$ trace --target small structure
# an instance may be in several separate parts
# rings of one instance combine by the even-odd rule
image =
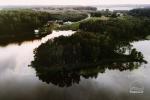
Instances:
[[[38,37],[39,37],[39,31],[40,30],[36,29],[34,31],[35,36]]]
[[[46,22],[49,24],[56,24],[63,25],[64,21],[63,23],[63,20],[57,20],[53,21],[54,20]]]
[[[63,20],[56,20],[56,23],[62,25],[63,25]]]
[[[55,21],[49,21],[46,23],[51,24],[55,23]]]
[[[129,92],[132,93],[133,93],[136,94],[134,93],[139,94],[143,94],[144,92],[144,85],[139,81],[135,81],[131,84]]]
[[[65,22],[63,23],[68,25],[69,23],[69,25],[73,23],[69,21],[67,22]]]
[[[39,34],[39,30],[37,29],[35,29],[34,32],[35,35]]]
[[[121,17],[121,16],[125,15],[122,13],[118,13],[120,12],[116,13],[116,15]]]

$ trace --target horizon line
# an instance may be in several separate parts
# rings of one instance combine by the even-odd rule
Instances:
[[[141,3],[137,4],[130,4],[124,3],[126,4],[95,4],[91,5],[87,4],[88,5],[76,4],[63,4],[65,5],[61,4],[8,4],[10,5],[4,4],[5,5],[1,4],[3,5],[0,4],[0,6],[121,6],[125,5],[123,6],[128,5],[132,6],[137,5],[150,5],[150,3],[148,4],[139,4]]]

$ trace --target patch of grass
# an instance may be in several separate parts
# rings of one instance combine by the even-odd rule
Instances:
[[[55,28],[58,30],[71,30],[75,31],[79,29],[80,22],[73,22],[75,23],[63,25],[59,27]]]
[[[81,22],[92,20],[90,21],[103,20],[108,20],[109,18],[110,17],[106,17],[102,16],[103,17],[93,17],[87,18],[83,20],[76,22],[71,23],[73,24],[66,24],[59,27],[54,28],[58,30],[70,30],[77,31],[79,28],[80,23],[83,23]]]

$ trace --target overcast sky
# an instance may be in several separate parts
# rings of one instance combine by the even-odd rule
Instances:
[[[0,0],[0,5],[101,5],[105,4],[103,5],[108,4],[150,4],[150,0]]]

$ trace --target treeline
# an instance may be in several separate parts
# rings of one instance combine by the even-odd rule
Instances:
[[[89,10],[96,11],[98,9],[96,7],[92,7],[88,6],[86,7],[74,7],[71,9],[78,10]]]
[[[69,37],[59,36],[61,37],[56,38],[52,41],[50,40],[46,43],[43,44],[35,50],[35,60],[38,60],[40,66],[41,65],[49,66],[52,65],[58,65],[74,64],[78,63],[77,64],[82,62],[87,63],[94,62],[98,60],[98,56],[101,51],[100,50],[99,41],[96,36],[90,33],[75,33],[75,34]],[[110,49],[105,47],[105,50],[102,50],[104,51],[110,50]],[[107,54],[105,53],[104,52],[100,54],[103,55]],[[103,56],[105,57],[107,56]]]
[[[85,13],[76,13],[70,12],[66,12],[64,13],[53,13],[52,16],[52,20],[62,20],[64,22],[70,21],[73,22],[79,21],[84,19],[89,16]]]
[[[149,35],[150,29],[150,21],[149,19],[145,19],[141,20],[137,18],[129,17],[121,19],[117,18],[111,18],[107,20],[98,20],[100,19],[94,20],[87,20],[80,23],[79,28],[80,30],[88,32],[94,32],[99,34],[103,34],[111,37],[116,38],[116,37],[122,39],[130,39],[130,38],[134,39],[139,38],[143,38],[148,35]]]
[[[106,17],[115,18],[125,16],[127,16],[128,12],[129,11],[119,10],[111,11],[108,9],[104,10],[96,11],[93,11],[89,12],[92,18],[93,17],[99,17],[103,16]]]
[[[137,8],[139,9],[135,9],[131,10],[128,12],[129,14],[130,15],[138,17],[150,17],[150,8]]]
[[[43,26],[45,24],[46,24],[49,19],[51,19],[51,15],[49,13],[43,12],[37,12],[30,10],[1,10],[0,13],[0,35],[14,35],[25,34],[29,34],[34,32],[34,29],[36,29]]]
[[[49,11],[74,11],[72,10],[81,11],[95,11],[98,9],[96,7],[86,6],[70,6],[58,7],[60,6],[52,7],[48,7],[50,6],[46,7],[46,6],[42,7],[38,6],[40,7],[31,7],[32,9],[40,11],[40,10]]]
[[[96,12],[90,12],[91,17],[101,17],[102,16],[102,12],[98,11],[94,11]]]
[[[0,36],[5,35],[4,37],[7,36],[16,35],[16,36],[20,35],[27,34],[33,35],[35,29],[38,29],[44,25],[49,21],[62,20],[62,22],[69,21],[78,21],[83,19],[87,17],[87,14],[79,13],[52,13],[37,11],[32,10],[28,9],[20,9],[16,10],[1,10],[0,13]]]

